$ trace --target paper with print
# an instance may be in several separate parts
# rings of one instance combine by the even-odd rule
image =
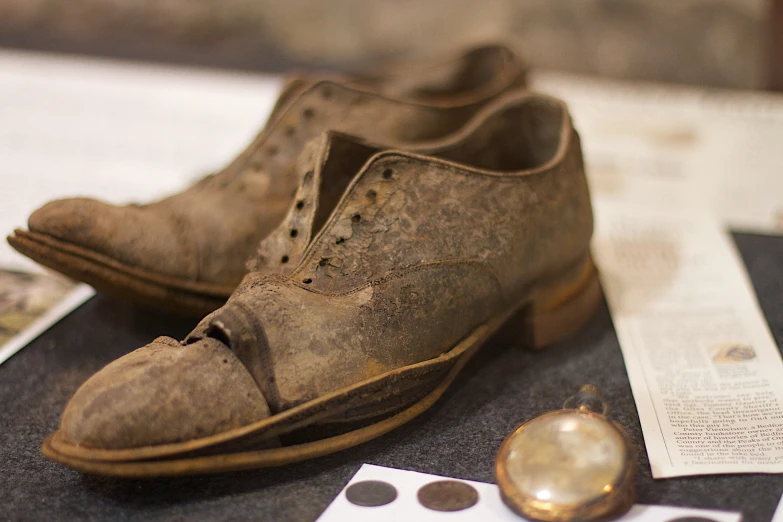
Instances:
[[[670,208],[666,211],[600,204],[596,208],[596,230],[593,251],[625,361],[640,420],[654,478],[723,473],[783,472],[783,361],[754,295],[754,291],[732,239],[708,213]]]
[[[777,234],[783,233],[783,155],[780,151],[783,140],[783,94],[707,89],[614,81],[573,75],[543,72],[534,75],[533,88],[564,99],[568,104],[581,138],[593,196],[597,201],[654,206],[665,210],[673,205],[703,208],[717,216],[721,223],[734,230]]]

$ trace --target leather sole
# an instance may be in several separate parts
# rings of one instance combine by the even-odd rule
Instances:
[[[18,229],[7,239],[10,245],[24,255],[45,266],[72,278],[89,284],[102,293],[181,315],[204,316],[223,305],[236,287],[232,285],[218,285],[171,277],[128,265],[101,254],[46,234]]]
[[[42,449],[44,456],[80,471],[110,476],[141,477],[193,475],[278,466],[318,457],[349,448],[383,435],[420,415],[437,401],[484,342],[500,330],[513,332],[519,344],[540,348],[567,338],[584,326],[601,303],[602,293],[595,268],[589,256],[565,275],[539,282],[522,303],[476,328],[451,350],[434,359],[397,369],[290,409],[252,424],[212,436],[180,443],[121,450],[107,450],[75,446],[63,440],[58,431],[46,439]],[[257,448],[276,444],[279,436],[319,423],[345,422],[345,412],[386,404],[395,397],[410,397],[412,390],[414,401],[396,413],[367,426],[324,439],[288,446],[263,449]],[[424,394],[415,394],[417,388],[426,390]]]

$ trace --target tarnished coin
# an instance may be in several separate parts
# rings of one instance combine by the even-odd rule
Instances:
[[[345,494],[348,501],[356,505],[366,507],[373,507],[382,506],[390,503],[397,498],[397,491],[395,487],[387,482],[371,480],[357,482],[347,488]]]
[[[430,483],[422,487],[418,490],[417,497],[421,505],[432,510],[439,511],[450,512],[463,510],[471,507],[477,503],[479,495],[477,491],[471,486],[465,483],[453,480],[443,480]]]
[[[687,516],[683,517],[679,517],[671,519],[665,522],[718,522],[715,520],[710,518],[695,516]]]

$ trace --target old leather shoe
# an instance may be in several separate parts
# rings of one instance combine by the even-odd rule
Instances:
[[[593,221],[579,141],[564,103],[535,93],[504,97],[482,111],[461,131],[416,153],[386,147],[330,132],[307,146],[293,170],[300,184],[286,218],[260,245],[254,267],[224,306],[207,316],[179,347],[171,347],[184,359],[205,361],[202,372],[213,372],[223,356],[237,376],[226,389],[225,399],[215,379],[197,388],[186,380],[193,404],[164,400],[153,405],[134,390],[120,395],[108,381],[131,389],[149,382],[148,374],[167,381],[154,390],[168,389],[186,373],[172,357],[155,361],[149,347],[119,359],[83,385],[68,405],[61,430],[44,445],[45,454],[80,470],[132,476],[209,472],[282,464],[339,450],[380,435],[429,408],[488,337],[505,324],[513,328],[522,343],[541,347],[569,336],[587,321],[600,301],[600,290],[589,252]],[[193,438],[196,427],[187,422],[161,436],[157,426],[179,423],[184,413],[203,408],[207,416],[216,408],[205,396],[222,395],[213,425],[198,416],[199,438]],[[285,434],[329,425],[340,434],[290,446],[285,444]],[[248,393],[231,409],[223,402]],[[260,450],[282,437],[283,447]],[[237,413],[229,422],[223,409]],[[140,425],[139,418],[159,421]]]

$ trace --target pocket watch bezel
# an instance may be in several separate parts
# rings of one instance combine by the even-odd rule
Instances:
[[[495,472],[502,499],[507,506],[521,516],[545,522],[589,521],[599,519],[606,519],[623,514],[631,507],[635,499],[633,484],[636,461],[634,447],[627,433],[619,424],[603,415],[584,407],[574,409],[564,409],[548,412],[526,422],[518,427],[504,439],[497,454],[495,464]],[[614,483],[599,496],[586,502],[580,502],[569,504],[558,504],[548,501],[543,501],[525,493],[515,486],[510,478],[507,466],[512,441],[532,424],[548,420],[554,417],[574,414],[601,420],[607,424],[618,433],[623,444],[623,470]]]

